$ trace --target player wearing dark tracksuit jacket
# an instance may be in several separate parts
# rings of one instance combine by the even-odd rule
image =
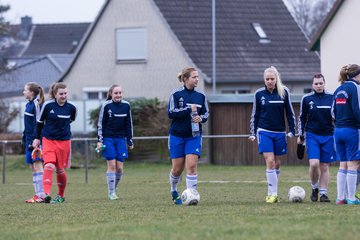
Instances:
[[[102,153],[103,157],[107,160],[107,172],[108,196],[109,200],[117,200],[116,189],[120,181],[123,174],[124,160],[129,157],[127,148],[128,146],[131,150],[134,146],[132,139],[133,133],[133,129],[131,111],[129,102],[122,100],[122,88],[118,85],[113,85],[108,92],[107,101],[104,102],[100,110],[98,124],[98,140],[97,149],[100,150],[104,146]]]
[[[177,190],[177,185],[183,170],[186,166],[186,182],[187,188],[197,189],[197,164],[201,154],[202,139],[201,134],[202,131],[201,124],[206,122],[209,116],[206,98],[204,94],[195,90],[199,80],[198,70],[192,68],[185,68],[178,77],[179,81],[185,84],[183,87],[171,93],[169,100],[168,111],[168,116],[171,120],[171,124],[168,144],[169,148],[170,156],[172,160],[172,168],[169,175],[172,199],[177,206],[182,203]]]
[[[300,108],[300,113],[298,125],[298,144],[303,144],[304,139],[306,139],[307,152],[309,160],[309,173],[311,182],[312,192],[310,197],[313,202],[317,202],[319,191],[320,193],[320,202],[330,202],[327,193],[329,178],[329,163],[335,161],[334,141],[333,138],[334,126],[331,114],[331,107],[333,99],[333,95],[325,91],[325,80],[323,74],[316,74],[313,78],[312,87],[314,91],[304,96],[301,101]]]
[[[249,140],[254,141],[257,137],[258,141],[258,151],[264,156],[266,163],[266,173],[268,184],[268,194],[266,198],[266,203],[274,203],[278,202],[277,190],[278,186],[278,178],[280,171],[280,156],[287,153],[285,116],[288,122],[289,130],[288,136],[292,138],[295,134],[295,117],[290,98],[288,89],[282,84],[279,73],[275,67],[271,67],[264,70],[264,79],[265,87],[259,89],[255,92],[252,112],[250,124],[250,135]]]
[[[356,188],[358,177],[360,154],[360,85],[360,66],[355,64],[350,64],[341,68],[340,75],[340,81],[342,84],[338,87],[334,93],[334,99],[332,109],[332,113],[335,120],[335,131],[334,133],[336,146],[336,150],[340,159],[340,164],[337,176],[337,204],[360,204],[360,200],[356,198]]]
[[[75,105],[67,101],[67,88],[65,84],[61,83],[54,83],[50,89],[50,95],[53,100],[46,101],[43,106],[37,124],[36,133],[36,137],[33,142],[33,147],[39,146],[41,134],[42,136],[42,141],[44,165],[44,171],[43,182],[45,195],[44,202],[47,203],[61,203],[65,201],[65,190],[67,182],[67,177],[65,168],[70,168],[71,136],[71,131],[70,126],[71,122],[75,121],[77,111]],[[56,171],[58,190],[57,196],[51,202],[51,192],[53,176],[53,171]]]
[[[23,145],[25,148],[25,161],[30,167],[32,171],[33,177],[33,183],[35,191],[35,194],[32,198],[25,201],[27,203],[40,203],[44,202],[44,198],[45,196],[43,186],[43,161],[42,157],[37,155],[33,155],[32,143],[35,138],[36,122],[40,115],[41,106],[44,102],[44,92],[43,88],[36,83],[30,82],[25,84],[23,93],[28,102],[25,107],[24,118]]]

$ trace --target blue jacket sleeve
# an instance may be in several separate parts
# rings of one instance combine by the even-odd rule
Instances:
[[[286,89],[285,104],[285,106],[286,116],[289,128],[289,132],[291,132],[294,136],[295,134],[295,116],[292,105],[289,93]]]
[[[191,112],[191,107],[189,106],[179,107],[176,100],[174,96],[174,94],[172,94],[169,99],[168,110],[167,112],[170,119],[178,118],[182,118],[190,114]]]
[[[208,120],[209,114],[209,110],[207,100],[204,94],[204,101],[202,105],[203,105],[202,109],[201,110],[200,116],[202,119],[202,123],[204,123]]]
[[[257,94],[255,94],[254,97],[253,101],[253,105],[251,117],[250,122],[250,134],[251,136],[255,136],[257,131],[259,118],[260,108],[259,104],[257,100]]]
[[[133,144],[133,139],[132,141],[133,133],[133,127],[131,111],[130,107],[129,105],[128,113],[126,119],[126,127],[125,125],[126,129],[127,143],[128,146],[132,146]]]
[[[351,107],[353,112],[353,116],[354,116],[358,124],[360,123],[360,101],[359,97],[360,91],[360,86],[358,85],[354,86],[354,90],[352,92]]]
[[[97,125],[98,129],[97,128],[98,136],[98,142],[103,142],[103,129],[104,113],[105,104],[106,103],[102,104],[99,112],[98,123]]]
[[[77,109],[73,104],[73,110],[72,110],[70,118],[71,122],[75,121],[77,114]]]
[[[307,120],[308,114],[308,110],[309,110],[307,105],[305,103],[304,105],[305,99],[304,97],[303,97],[300,104],[300,111],[298,125],[298,133],[301,137],[302,136],[304,135],[304,131]]]

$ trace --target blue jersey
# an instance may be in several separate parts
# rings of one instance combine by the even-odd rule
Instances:
[[[202,123],[206,122],[209,116],[207,101],[204,93],[199,92],[193,89],[193,90],[188,89],[184,86],[172,92],[169,99],[168,110],[168,117],[171,119],[170,134],[180,137],[192,137],[191,120],[191,115],[190,117],[191,109],[191,104],[197,104],[197,111],[199,115],[202,119]],[[200,133],[202,132],[201,123],[200,125]]]
[[[24,123],[23,140],[26,147],[32,144],[33,140],[35,139],[36,131],[36,124],[40,114],[41,105],[39,104],[39,100],[40,99],[36,98],[33,100],[29,100],[25,107],[24,118]]]
[[[309,132],[322,136],[326,136],[333,135],[334,130],[334,126],[333,121],[331,114],[331,107],[333,99],[333,95],[327,92],[317,93],[314,91],[302,97],[300,108],[300,114],[298,124],[298,134],[303,137],[304,131]]]
[[[351,128],[360,129],[360,88],[358,83],[354,80],[350,79],[337,88],[334,94],[334,99],[332,107],[332,113],[335,120],[335,126],[338,128]]]
[[[107,100],[102,106],[99,114],[98,127],[98,141],[103,143],[103,138],[116,138],[127,137],[127,144],[132,147],[133,144],[132,140],[133,132],[133,128],[131,112],[129,102],[123,100],[123,101],[119,102],[115,102],[111,100]]]
[[[284,116],[286,115],[287,120],[290,132],[295,134],[295,115],[292,106],[290,98],[288,89],[284,87],[285,95],[283,99],[282,99],[275,88],[272,93],[264,87],[259,89],[255,92],[254,97],[252,113],[250,123],[250,135],[255,136],[258,129],[260,128],[271,131],[278,132],[285,132],[286,129]]]
[[[67,101],[62,107],[57,103],[55,99],[51,99],[53,100],[46,101],[43,106],[40,115],[39,123],[44,124],[43,130],[42,131],[42,135],[48,139],[53,140],[68,140],[71,138],[70,123],[75,120],[77,111],[75,105]]]

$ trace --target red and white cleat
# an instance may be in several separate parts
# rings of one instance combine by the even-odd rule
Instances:
[[[24,201],[27,203],[44,203],[44,198],[42,198],[36,195],[35,195],[30,199]]]

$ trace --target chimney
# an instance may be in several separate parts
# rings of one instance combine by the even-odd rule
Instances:
[[[17,36],[23,40],[27,40],[29,36],[32,25],[32,17],[26,16],[22,17],[21,18],[20,30],[17,35]]]

